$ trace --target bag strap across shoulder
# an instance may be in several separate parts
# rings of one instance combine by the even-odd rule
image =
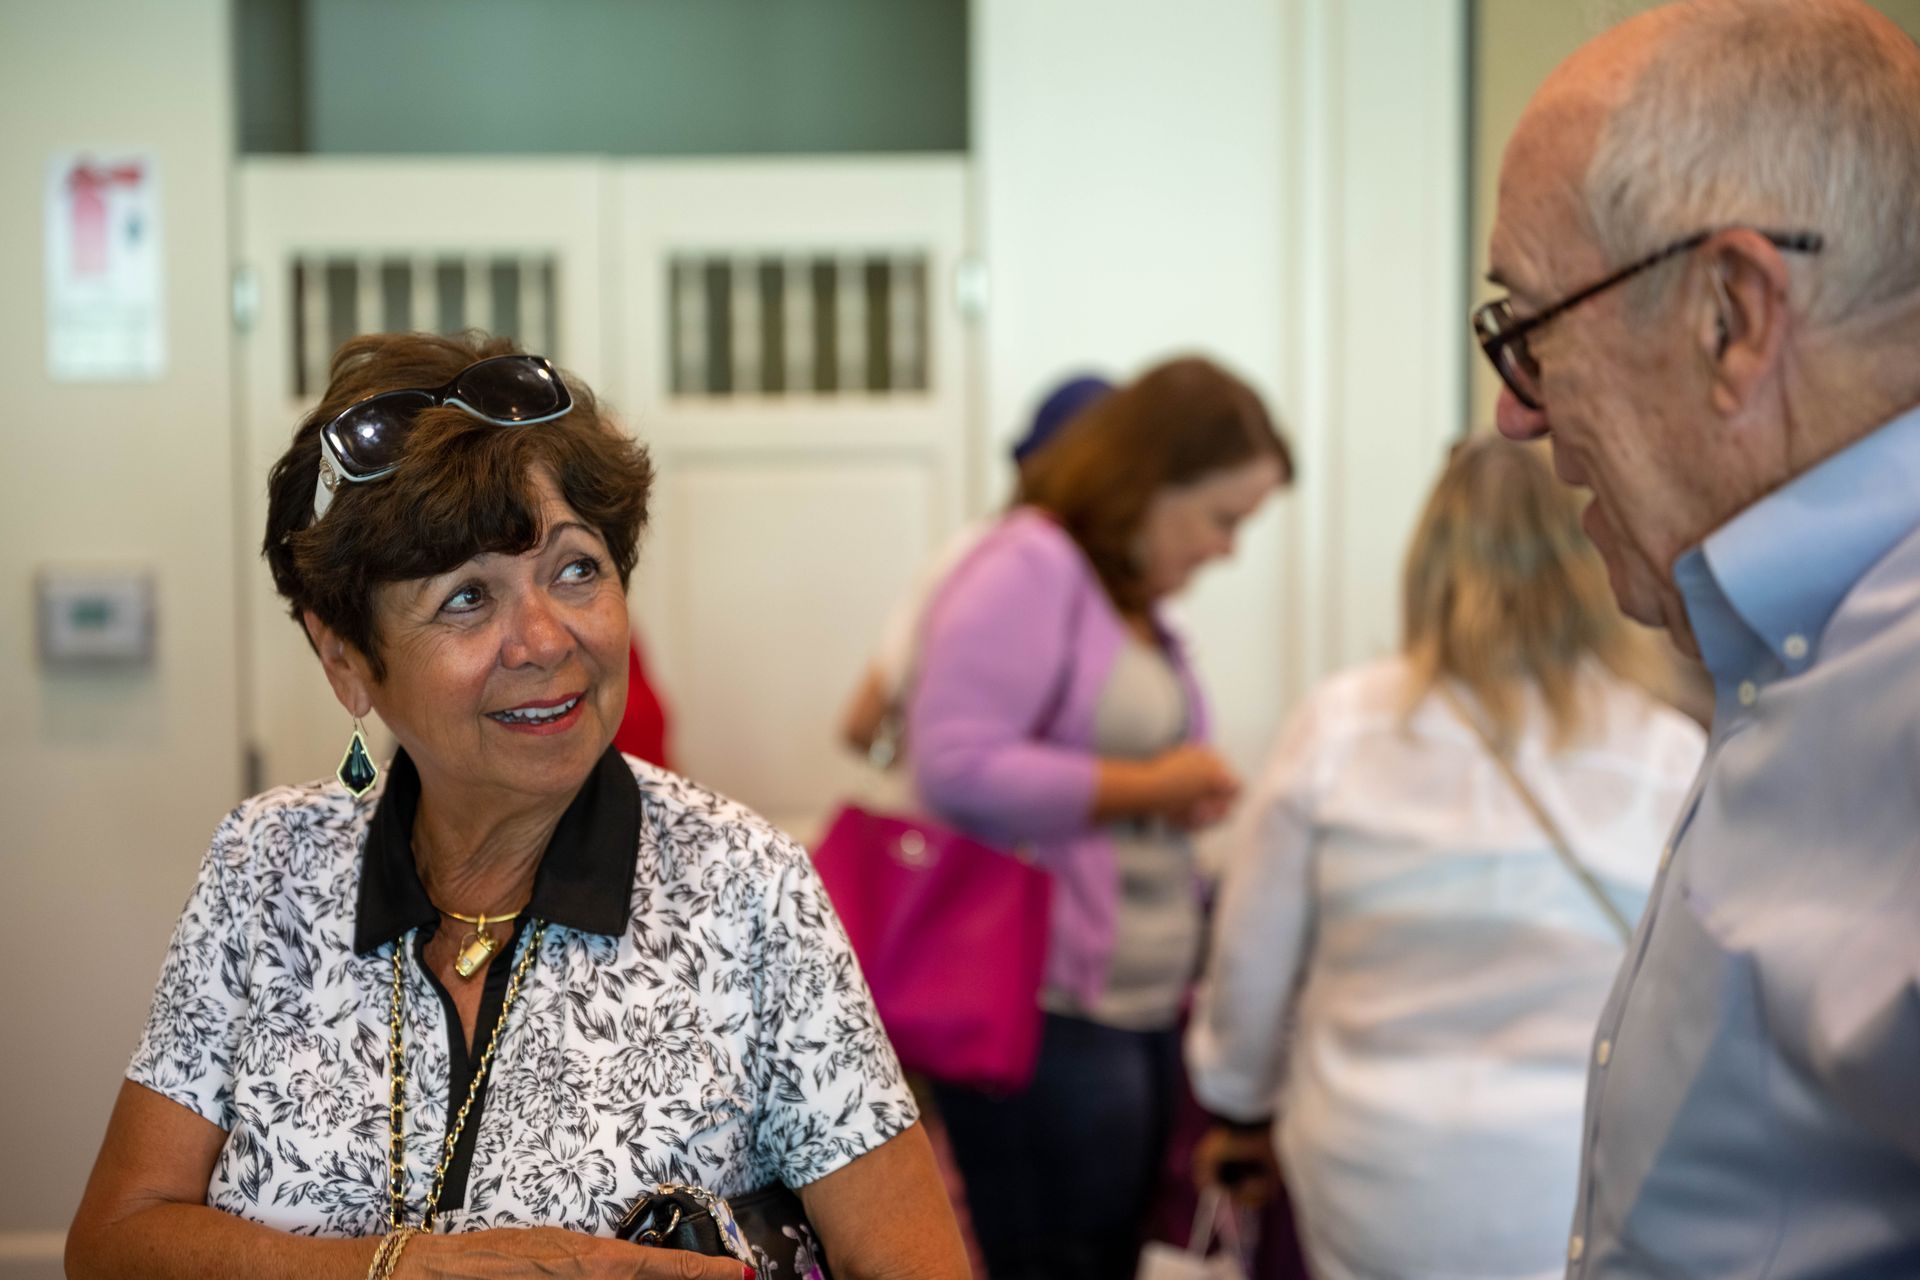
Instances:
[[[1629,943],[1633,935],[1633,926],[1608,896],[1597,879],[1579,859],[1566,835],[1519,773],[1511,760],[1498,747],[1485,727],[1454,692],[1443,684],[1436,684],[1436,688],[1462,721],[1467,724],[1547,837],[1558,858],[1602,911],[1623,943]]]

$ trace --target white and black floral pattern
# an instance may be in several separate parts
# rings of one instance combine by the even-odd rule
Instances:
[[[462,1204],[442,1207],[442,1230],[537,1224],[601,1233],[642,1193],[664,1182],[694,1183],[731,1196],[778,1180],[797,1187],[818,1179],[912,1125],[917,1115],[849,947],[803,849],[748,811],[674,775],[628,760],[641,794],[639,845],[625,934],[614,938],[552,923],[501,1041]],[[272,791],[242,804],[218,829],[175,933],[129,1078],[189,1108],[229,1133],[208,1187],[209,1204],[289,1232],[358,1237],[385,1230],[388,1003],[393,945],[405,946],[408,1194],[416,1218],[445,1132],[450,1064],[444,1007],[405,940],[356,955],[354,937],[366,832],[380,795],[355,799],[335,783]]]

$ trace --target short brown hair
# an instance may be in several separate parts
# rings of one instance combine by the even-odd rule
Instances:
[[[1022,487],[1025,502],[1054,516],[1085,552],[1118,609],[1137,612],[1149,603],[1132,548],[1153,496],[1164,488],[1183,485],[1265,456],[1278,461],[1283,486],[1293,480],[1293,463],[1287,446],[1258,395],[1246,383],[1205,358],[1185,357],[1162,363],[1088,407],[1029,463]]]
[[[549,474],[567,503],[602,535],[625,588],[637,559],[639,534],[645,525],[652,470],[646,450],[610,420],[585,384],[567,376],[574,407],[563,419],[521,428],[497,428],[450,406],[424,411],[416,419],[397,470],[374,482],[340,485],[323,520],[312,517],[321,428],[351,404],[384,391],[444,385],[477,360],[519,351],[511,341],[471,331],[460,335],[384,334],[355,337],[337,350],[322,401],[296,428],[290,446],[271,470],[263,555],[296,623],[307,609],[366,655],[376,680],[385,678],[371,598],[375,585],[442,574],[481,553],[521,554],[537,545],[544,533],[532,481],[536,471]]]
[[[1458,446],[1425,506],[1410,543],[1403,573],[1403,645],[1414,672],[1409,708],[1448,677],[1463,682],[1489,718],[1497,743],[1510,749],[1522,728],[1525,689],[1536,687],[1543,697],[1556,745],[1565,745],[1583,729],[1580,676],[1583,665],[1595,661],[1619,675],[1647,685],[1659,683],[1650,642],[1617,610],[1604,563],[1580,526],[1581,505],[1573,490],[1559,483],[1535,448],[1486,433]]]

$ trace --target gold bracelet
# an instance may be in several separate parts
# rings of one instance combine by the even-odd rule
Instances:
[[[397,1232],[388,1234],[381,1240],[371,1261],[367,1274],[367,1280],[379,1280],[386,1275],[386,1261],[392,1251]]]
[[[368,1280],[375,1280],[380,1275],[384,1260],[391,1247],[393,1237],[389,1235],[381,1239],[371,1260],[367,1274]]]
[[[386,1268],[380,1280],[389,1280],[397,1271],[401,1260],[401,1256],[413,1238],[422,1233],[420,1228],[406,1227],[396,1233],[396,1238],[392,1252],[387,1260]]]
[[[368,1280],[390,1280],[396,1270],[402,1253],[412,1238],[419,1233],[419,1228],[411,1226],[402,1226],[389,1233],[383,1240],[373,1259],[368,1272]]]

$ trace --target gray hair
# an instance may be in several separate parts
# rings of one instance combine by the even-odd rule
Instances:
[[[1826,237],[1817,269],[1796,272],[1796,301],[1814,326],[1833,325],[1920,294],[1920,53],[1908,40],[1894,52],[1883,19],[1854,6],[1793,0],[1688,0],[1603,128],[1584,182],[1587,212],[1597,243],[1612,263],[1623,264],[1693,231],[1729,225],[1788,231],[1813,230]]]

